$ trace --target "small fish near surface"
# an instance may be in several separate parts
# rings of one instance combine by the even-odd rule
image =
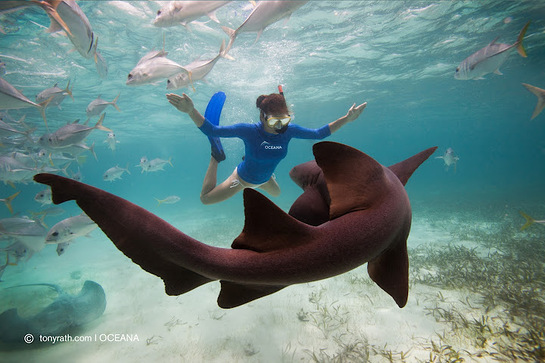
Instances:
[[[93,281],[87,280],[77,295],[66,294],[60,286],[52,284],[29,284],[10,287],[10,289],[34,286],[45,286],[57,292],[58,296],[55,300],[35,315],[28,317],[21,317],[16,307],[0,313],[0,341],[7,344],[29,344],[26,338],[31,334],[34,339],[34,344],[40,343],[39,336],[58,337],[95,320],[102,316],[106,307],[106,295],[101,285]],[[50,340],[47,344],[51,344]]]
[[[163,199],[154,198],[157,200],[159,206],[162,204],[174,204],[180,201],[180,197],[173,195],[174,196],[169,196]]]
[[[454,150],[452,148],[448,148],[442,156],[439,156],[435,158],[438,159],[443,159],[447,172],[452,164],[453,166],[454,164],[454,170],[456,173],[456,168],[459,158],[456,154]]]
[[[292,13],[307,3],[309,1],[293,1],[278,0],[274,1],[260,1],[255,8],[242,24],[235,30],[224,26],[222,28],[226,33],[230,39],[226,52],[230,50],[238,34],[245,32],[258,32],[256,42],[260,37],[264,29],[268,26],[284,18],[289,18]]]
[[[60,105],[67,95],[71,97],[72,101],[74,101],[74,96],[73,98],[72,90],[70,87],[70,80],[65,89],[59,88],[56,83],[53,87],[46,89],[38,94],[36,97],[36,102],[38,103],[43,102],[49,100],[48,106],[56,106],[60,109]]]
[[[45,243],[48,244],[71,243],[75,239],[79,237],[86,236],[91,232],[98,227],[84,212],[82,214],[64,219],[53,226],[48,232],[45,239]]]
[[[224,58],[233,59],[225,53],[225,43],[223,40],[218,55],[212,59],[208,60],[198,60],[184,66],[185,70],[189,72],[182,72],[170,77],[167,81],[167,89],[173,90],[188,86],[198,80],[202,80],[209,73],[220,58]]]
[[[124,172],[130,173],[130,172],[127,165],[127,168],[122,168],[117,165],[113,167],[108,169],[103,175],[103,180],[112,182],[118,179],[120,179]]]
[[[233,242],[231,249],[212,246],[195,240],[148,211],[126,200],[99,189],[54,174],[39,174],[34,177],[35,181],[51,186],[55,204],[74,200],[90,218],[94,220],[118,248],[146,271],[162,278],[168,295],[180,295],[212,281],[221,280],[221,290],[217,302],[221,308],[233,308],[274,293],[290,285],[320,280],[345,273],[365,263],[371,279],[394,299],[399,308],[406,306],[409,290],[409,264],[407,245],[412,216],[410,201],[404,186],[417,168],[435,151],[435,146],[387,168],[362,152],[346,145],[330,142],[320,142],[313,146],[315,160],[304,164],[302,176],[298,168],[289,174],[300,186],[302,180],[314,180],[314,183],[304,185],[303,194],[293,203],[289,215],[259,192],[249,188],[244,190],[245,224],[241,233]],[[299,219],[307,220],[311,213],[316,225],[307,224]],[[315,190],[324,190],[329,193],[325,196]]]
[[[91,118],[99,115],[105,110],[108,105],[112,105],[117,111],[121,111],[117,105],[117,102],[119,98],[120,94],[118,94],[113,100],[109,102],[104,100],[99,96],[94,100],[89,103],[86,109],[87,121]]]
[[[79,124],[79,120],[77,120],[60,128],[51,134],[45,134],[40,137],[39,144],[49,149],[66,148],[76,145],[80,145],[91,132],[96,129],[110,132],[112,131],[102,125],[105,115],[103,113],[101,117],[95,125],[96,126],[91,127],[85,124]]]
[[[545,89],[543,89],[524,83],[522,83],[523,86],[537,97],[537,104],[535,108],[531,118],[532,120],[539,115],[545,106]]]
[[[211,19],[217,23],[219,23],[219,21],[215,15],[217,9],[230,2],[231,1],[170,1],[159,10],[152,24],[157,27],[169,27],[178,25],[182,25],[187,27],[190,22],[206,15]]]
[[[516,48],[519,54],[523,57],[528,57],[523,46],[523,39],[530,23],[531,22],[527,22],[520,32],[517,41],[512,44],[496,43],[497,38],[485,47],[476,52],[460,63],[455,72],[454,78],[458,80],[483,79],[483,76],[490,73],[502,74],[499,70],[500,66],[506,61],[512,50]]]
[[[153,84],[173,76],[178,73],[183,72],[187,73],[190,79],[191,77],[190,72],[177,63],[167,58],[168,53],[163,50],[159,51],[152,51],[147,53],[130,72],[127,78],[126,85],[133,86],[148,84]]]

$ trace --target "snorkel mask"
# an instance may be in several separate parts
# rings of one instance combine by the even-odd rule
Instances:
[[[288,126],[292,118],[290,115],[288,115],[283,117],[271,116],[265,116],[266,121],[269,127],[270,127],[280,134],[285,133],[288,128]],[[282,85],[278,85],[278,90],[280,95],[285,98],[283,90]]]

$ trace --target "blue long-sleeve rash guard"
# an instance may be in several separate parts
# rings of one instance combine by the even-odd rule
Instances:
[[[322,127],[317,129],[310,129],[299,126],[300,125],[289,124],[286,132],[279,134],[272,134],[265,131],[261,125],[255,124],[243,123],[225,126],[215,126],[206,119],[200,129],[206,136],[228,138],[235,137],[240,138],[245,143],[245,156],[243,161],[238,165],[237,170],[240,177],[246,182],[254,184],[262,184],[269,180],[280,161],[285,158],[287,154],[289,141],[293,138],[306,139],[322,139],[332,134],[327,124]]]

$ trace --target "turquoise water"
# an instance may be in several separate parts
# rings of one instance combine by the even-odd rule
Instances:
[[[254,99],[261,94],[273,93],[281,83],[297,124],[315,129],[344,115],[353,103],[369,102],[361,117],[328,138],[362,150],[384,165],[391,165],[429,147],[438,146],[438,151],[416,171],[407,186],[414,216],[409,242],[411,261],[411,288],[408,306],[400,310],[388,296],[367,280],[365,268],[327,280],[294,287],[225,313],[216,306],[218,284],[209,284],[181,297],[167,297],[159,279],[143,271],[122,255],[99,229],[75,240],[60,257],[52,244],[4,270],[2,287],[33,283],[56,283],[75,295],[87,278],[103,285],[109,303],[103,316],[73,335],[127,334],[139,336],[138,342],[102,341],[25,346],[4,346],[10,360],[51,361],[69,355],[76,361],[129,361],[165,359],[176,361],[337,361],[388,361],[388,351],[397,360],[455,359],[444,346],[453,346],[464,359],[491,359],[494,352],[508,358],[507,347],[515,347],[524,338],[510,337],[512,345],[498,329],[511,313],[510,327],[521,334],[531,330],[525,322],[544,320],[528,313],[512,314],[508,300],[495,296],[494,308],[489,308],[467,279],[457,285],[431,278],[447,272],[423,258],[456,247],[443,264],[466,266],[461,248],[486,262],[497,252],[516,265],[522,252],[535,247],[530,257],[543,261],[543,233],[542,224],[518,231],[525,222],[518,211],[523,210],[537,219],[544,219],[545,113],[530,121],[537,99],[520,84],[524,82],[545,89],[545,6],[539,1],[437,1],[310,1],[291,16],[268,27],[256,43],[256,33],[240,33],[229,53],[235,60],[220,59],[204,81],[174,93],[187,92],[202,113],[211,95],[220,89],[227,94],[221,124],[259,121]],[[81,57],[65,35],[45,33],[50,21],[42,9],[36,7],[0,16],[0,58],[5,64],[5,79],[30,99],[57,83],[62,89],[70,80],[74,101],[67,97],[59,107],[48,107],[46,114],[51,131],[79,118],[84,123],[86,106],[99,95],[109,102],[119,94],[119,112],[108,106],[103,124],[115,132],[118,143],[114,152],[104,142],[108,133],[95,129],[85,141],[95,149],[98,161],[87,151],[85,163],[69,165],[68,174],[81,171],[83,181],[132,201],[158,215],[201,242],[227,247],[240,232],[244,222],[242,194],[217,205],[203,206],[198,198],[210,155],[209,143],[187,116],[174,109],[165,98],[167,82],[133,87],[125,85],[128,74],[148,51],[165,48],[170,59],[182,65],[216,56],[222,40],[229,40],[218,24],[204,17],[186,27],[156,28],[152,23],[161,2],[127,1],[87,1],[78,3],[99,39],[98,48],[108,64],[108,77],[99,78],[93,60]],[[484,80],[456,81],[453,76],[457,64],[499,36],[498,42],[514,44],[523,25],[532,20],[523,42],[529,56],[523,59],[514,51],[501,68],[503,75],[487,74]],[[312,159],[312,141],[292,140],[288,156],[275,171],[283,195],[272,200],[286,211],[301,192],[287,174],[293,166]],[[21,191],[12,203],[16,218],[46,209],[33,199],[44,186],[31,183],[0,184],[0,199]],[[234,1],[216,11],[221,24],[235,29],[252,12],[250,2]],[[439,316],[437,311],[461,312],[470,322],[488,319],[495,324],[486,336],[470,326],[453,335],[453,321]],[[245,152],[241,140],[224,140],[227,160],[219,165],[219,179],[228,177]],[[10,119],[24,121],[36,139],[47,131],[37,109],[7,110]],[[19,288],[0,291],[3,306],[23,308],[43,290]],[[530,263],[532,272],[519,291],[543,291],[543,262]],[[143,173],[137,166],[142,156],[172,160],[161,172]],[[44,219],[48,228],[63,219],[81,213],[74,203],[65,203],[63,214]],[[103,172],[116,165],[129,168],[130,173],[113,182],[103,181]],[[460,158],[456,167],[446,170],[440,157],[450,146]],[[158,206],[156,199],[179,195],[179,203]],[[541,311],[544,299],[526,297],[537,304],[530,310]],[[13,217],[7,209],[0,205],[0,218]],[[21,152],[36,152],[31,140]],[[3,142],[2,156],[15,151]],[[527,355],[519,359],[533,361],[537,355]],[[39,308],[27,306],[28,315]],[[0,241],[2,249],[12,242]],[[298,312],[309,313],[305,321]]]

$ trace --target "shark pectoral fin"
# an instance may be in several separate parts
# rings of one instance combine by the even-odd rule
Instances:
[[[274,293],[282,289],[287,286],[262,285],[244,284],[221,280],[221,290],[217,300],[218,306],[222,308],[233,308],[247,303],[257,299]]]
[[[409,286],[408,283],[408,277],[409,263],[406,242],[406,238],[401,238],[386,251],[368,263],[368,273],[372,280],[382,289],[392,297],[400,308],[404,307],[407,303]]]
[[[330,219],[336,218],[353,211],[367,209],[374,201],[382,196],[386,188],[386,180],[383,168],[377,161],[360,151],[347,145],[331,142],[321,142],[313,145],[313,151],[317,164],[323,171],[331,201],[330,206]]]
[[[126,200],[94,187],[66,178],[51,174],[38,174],[34,176],[34,181],[51,186],[52,198],[55,205],[70,200],[75,200],[79,206],[100,228],[116,246],[121,251],[144,270],[163,279],[165,286],[166,293],[170,295],[180,295],[211,280],[183,267],[183,263],[176,256],[184,255],[184,242],[197,243],[193,239],[175,228],[165,221],[144,209]]]
[[[392,172],[396,175],[403,185],[406,185],[407,181],[418,167],[426,160],[436,151],[437,147],[433,147],[425,150],[403,161],[388,167]],[[443,159],[445,158],[442,156],[437,157]]]
[[[307,243],[312,242],[312,227],[301,222],[286,213],[262,194],[252,189],[248,188],[243,191],[244,200],[245,224],[242,232],[234,241],[231,247],[235,249],[246,249],[258,252],[268,252],[288,248]]]

